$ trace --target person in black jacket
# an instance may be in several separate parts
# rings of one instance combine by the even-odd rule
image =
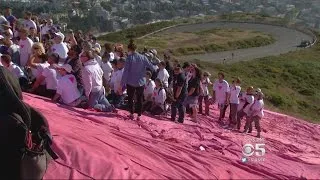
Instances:
[[[50,147],[51,141],[51,137],[48,123],[44,116],[33,108],[26,104],[22,100],[23,98],[18,79],[13,76],[8,70],[0,66],[0,146],[0,152],[1,156],[0,167],[0,179],[42,179],[46,170],[49,156],[47,156],[47,151],[55,160],[57,157]],[[34,155],[31,151],[37,152],[38,154]],[[39,161],[34,161],[35,158]]]
[[[82,64],[80,59],[79,58],[79,54],[80,54],[82,50],[81,49],[78,45],[73,45],[68,52],[68,56],[65,62],[65,64],[67,64],[71,65],[72,69],[73,69],[72,73],[76,78],[78,85],[78,89],[81,91],[79,92],[83,92],[82,76],[81,71]]]

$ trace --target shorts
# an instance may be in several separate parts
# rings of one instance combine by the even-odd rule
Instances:
[[[199,106],[198,105],[198,96],[190,96],[186,97],[186,98],[183,104],[185,106],[189,106],[191,108]]]

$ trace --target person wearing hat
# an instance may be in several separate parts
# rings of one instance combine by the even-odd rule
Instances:
[[[251,106],[254,102],[254,89],[251,85],[249,88],[248,86],[246,93],[244,93],[240,94],[240,103],[238,107],[237,118],[237,125],[236,127],[239,131],[241,127],[241,120],[249,115],[249,111]]]
[[[75,77],[72,73],[72,68],[69,64],[65,64],[61,66],[57,66],[57,71],[60,75],[61,77],[58,82],[57,85],[57,90],[55,95],[52,100],[55,102],[62,102],[62,103],[72,107],[76,107],[80,105],[83,99],[77,87],[77,81]]]
[[[30,12],[26,12],[24,16],[24,20],[25,19],[23,23],[24,27],[28,30],[33,27],[36,31],[37,30],[37,26],[36,24],[32,19],[32,13]]]
[[[64,62],[66,59],[68,55],[68,50],[67,45],[63,42],[65,37],[61,32],[58,32],[53,35],[55,35],[54,38],[54,43],[52,47],[51,48],[51,52],[53,53],[57,53],[61,59],[60,61]]]
[[[33,42],[28,36],[28,29],[24,28],[22,28],[19,33],[20,39],[19,43],[20,51],[20,64],[18,64],[22,67],[25,67],[32,53],[31,49],[32,51]]]
[[[253,104],[250,106],[248,115],[245,126],[244,133],[251,133],[252,131],[252,124],[254,121],[257,132],[257,137],[259,138],[261,137],[261,133],[260,120],[264,117],[264,113],[263,111],[264,107],[264,103],[263,99],[264,95],[261,90],[261,89],[258,88],[255,93],[254,96],[255,99]]]

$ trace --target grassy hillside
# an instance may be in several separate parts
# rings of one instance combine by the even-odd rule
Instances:
[[[156,34],[137,40],[138,44],[143,47],[153,48],[157,49],[160,53],[168,49],[172,50],[173,54],[177,56],[196,54],[200,54],[214,52],[231,50],[262,46],[271,44],[275,42],[275,39],[271,35],[260,32],[248,30],[232,29],[223,29],[215,28],[213,29],[194,32],[178,32],[174,33],[170,32],[165,32]]]
[[[226,73],[227,80],[231,81],[232,77],[239,76],[243,81],[242,87],[245,88],[251,85],[255,87],[260,87],[264,92],[266,96],[266,104],[269,109],[282,112],[314,122],[320,123],[320,45],[319,43],[311,49],[302,50],[278,56],[274,56],[262,58],[251,61],[234,63],[235,64],[216,64],[194,60],[200,67],[212,73],[213,75],[212,79],[216,77],[217,72],[222,71]]]

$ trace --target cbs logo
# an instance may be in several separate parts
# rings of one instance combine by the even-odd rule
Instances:
[[[255,156],[264,156],[266,152],[265,149],[265,144],[255,144],[255,146],[254,146],[251,144],[245,144],[243,147],[242,151],[243,155],[249,157],[255,154]]]

